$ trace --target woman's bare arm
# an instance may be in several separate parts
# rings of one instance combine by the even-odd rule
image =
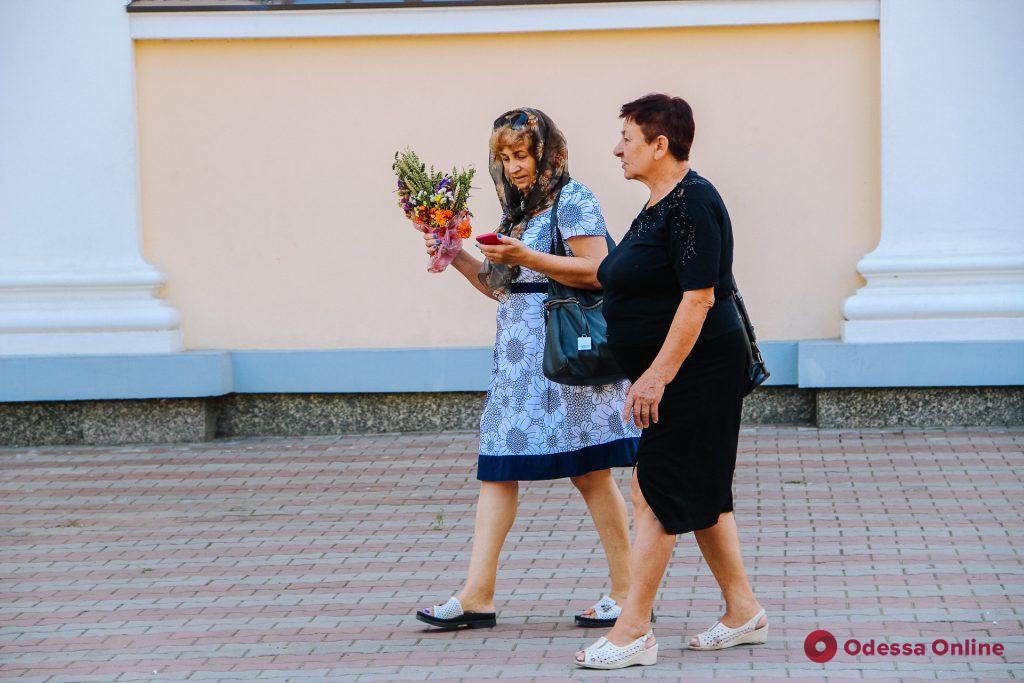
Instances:
[[[665,340],[651,365],[630,388],[627,394],[623,416],[624,422],[631,418],[637,427],[645,428],[658,420],[658,405],[663,395],[665,386],[674,379],[681,366],[692,350],[698,338],[708,312],[715,303],[713,287],[704,289],[685,291],[678,307]]]
[[[491,290],[479,281],[478,273],[482,265],[482,261],[477,259],[464,250],[457,255],[452,264],[476,289],[489,298],[496,299]]]
[[[468,280],[471,285],[483,294],[492,299],[496,299],[489,289],[479,281],[477,274],[483,262],[477,259],[463,249],[456,256],[451,265]],[[432,255],[435,248],[435,237],[430,233],[424,233],[424,239],[427,249],[428,255]]]
[[[502,245],[481,245],[480,249],[487,258],[496,263],[504,263],[508,265],[519,265],[543,274],[561,283],[578,289],[599,290],[600,285],[597,279],[597,271],[601,262],[608,254],[607,243],[605,237],[587,236],[574,237],[566,240],[573,252],[574,256],[558,256],[532,249],[519,240],[502,235]]]

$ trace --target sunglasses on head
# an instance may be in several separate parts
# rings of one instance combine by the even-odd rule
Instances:
[[[509,125],[512,129],[522,128],[528,124],[529,118],[525,112],[511,112],[499,118],[496,122],[496,127],[502,125]]]

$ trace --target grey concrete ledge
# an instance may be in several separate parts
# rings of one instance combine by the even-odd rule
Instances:
[[[60,445],[106,445],[169,442],[195,442],[209,440],[215,436],[217,405],[215,399],[162,399],[40,402],[34,403],[0,403],[0,447],[14,447]]]
[[[305,435],[426,431],[461,429],[476,429],[483,408],[485,394],[481,392],[439,392],[390,394],[372,393],[350,394],[233,394],[221,400],[217,436],[229,437],[277,435]]]
[[[948,427],[969,426],[1024,426],[1024,387],[1010,387],[884,388],[880,389],[823,389],[817,391],[817,426],[824,428]]]
[[[201,441],[219,437],[245,437],[476,429],[485,394],[481,392],[422,392],[414,393],[286,394],[235,394],[211,398],[0,403],[0,447]],[[802,389],[794,387],[761,387],[745,400],[743,419],[746,424],[798,424],[832,428],[939,427],[1024,426],[1024,387],[901,388],[889,389]]]

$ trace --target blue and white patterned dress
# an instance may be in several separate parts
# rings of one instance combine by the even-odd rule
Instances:
[[[491,377],[485,408],[481,416],[478,479],[486,481],[540,480],[575,476],[615,466],[632,466],[640,431],[632,424],[624,425],[622,417],[627,381],[594,387],[563,385],[549,381],[542,372],[545,324],[543,307],[544,293],[504,294],[498,301],[497,330]],[[562,189],[558,207],[558,226],[564,239],[581,236],[604,236],[607,228],[598,203],[591,190],[572,179]],[[521,238],[531,249],[549,252],[551,209],[531,218]],[[517,282],[546,282],[546,275],[522,267]],[[566,242],[567,255],[572,251]]]

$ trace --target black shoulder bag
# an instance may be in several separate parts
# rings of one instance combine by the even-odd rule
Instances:
[[[762,384],[771,376],[767,368],[757,343],[755,331],[738,288],[734,276],[731,282],[731,290],[730,296],[736,308],[747,343],[747,365],[746,380],[744,388],[744,396],[748,395],[756,388]]]
[[[607,344],[607,326],[602,310],[603,292],[575,289],[549,278],[547,299],[544,304],[546,330],[543,366],[544,375],[553,382],[577,386],[595,386],[619,381],[626,377],[612,356]],[[551,210],[551,254],[567,256],[558,226],[557,211],[560,197],[560,191]],[[616,244],[606,232],[609,252]]]

